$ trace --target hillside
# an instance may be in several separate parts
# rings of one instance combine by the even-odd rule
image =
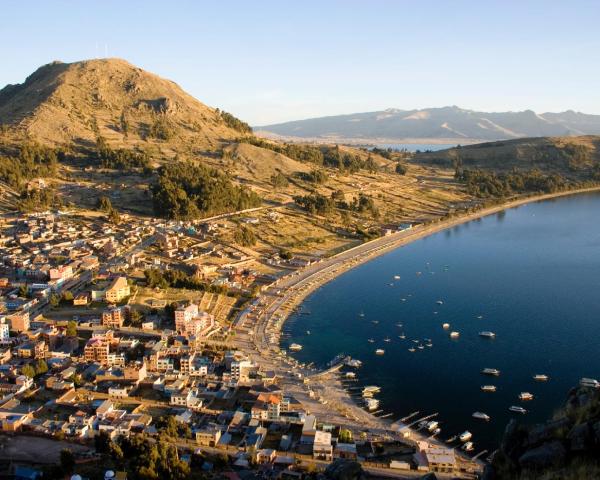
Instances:
[[[600,134],[600,115],[591,115],[570,111],[559,113],[551,113],[537,114],[530,110],[519,112],[479,112],[453,106],[449,107],[412,110],[387,109],[382,111],[323,117],[255,127],[261,135],[328,141],[400,143],[409,140],[420,140],[422,144],[431,141],[440,141],[446,143],[471,143],[475,141],[501,140],[526,137],[588,135]]]
[[[54,62],[40,67],[21,84],[7,86],[0,90],[0,121],[4,140],[17,141],[28,138],[48,146],[84,147],[94,145],[98,136],[104,137],[111,146],[128,148],[156,145],[167,151],[196,151],[215,149],[225,140],[236,138],[241,134],[229,126],[219,111],[203,104],[185,92],[175,83],[156,76],[119,59],[99,59],[68,63]]]

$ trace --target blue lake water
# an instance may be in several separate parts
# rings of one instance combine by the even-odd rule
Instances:
[[[600,377],[600,194],[581,194],[526,205],[461,225],[417,241],[355,268],[322,287],[306,299],[302,308],[311,314],[291,316],[283,330],[291,335],[282,342],[284,348],[291,342],[301,343],[305,349],[293,355],[301,360],[323,365],[341,351],[364,362],[358,372],[358,385],[380,385],[383,391],[378,395],[384,412],[393,412],[396,419],[418,410],[424,415],[439,412],[442,440],[468,429],[473,432],[476,451],[495,448],[508,421],[513,415],[525,422],[543,421],[561,405],[569,389],[583,377]],[[411,353],[412,339],[430,338],[434,346]],[[483,411],[493,418],[487,423],[471,418],[474,411]],[[479,372],[486,367],[500,369],[500,377],[486,377]],[[520,402],[517,397],[523,390],[535,394],[534,401]],[[441,325],[446,322],[461,336],[453,341]],[[520,405],[529,410],[526,415],[509,413],[510,405]],[[492,340],[479,337],[478,331],[494,331],[498,337]],[[484,393],[479,389],[484,384],[497,385],[497,393]],[[547,374],[551,379],[545,383],[532,381],[533,374]],[[385,348],[385,356],[375,356],[375,348]],[[406,334],[405,341],[398,338],[402,331]]]
[[[377,147],[385,149],[390,148],[397,150],[406,150],[410,152],[421,151],[436,151],[456,147],[458,144],[413,144],[401,143],[397,144],[395,143],[393,144],[378,144]]]

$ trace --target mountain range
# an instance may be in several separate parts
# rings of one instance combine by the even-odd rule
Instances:
[[[479,141],[490,141],[530,137],[592,135],[600,134],[600,115],[592,115],[571,111],[538,114],[531,110],[516,112],[480,112],[452,106],[448,107],[410,110],[389,109],[381,111],[322,117],[254,127],[261,135],[326,141],[345,140],[353,142],[386,141],[390,143],[419,139],[425,143],[430,140],[471,143]]]

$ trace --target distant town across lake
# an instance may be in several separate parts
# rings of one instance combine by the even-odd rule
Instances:
[[[419,410],[421,416],[435,414],[441,430],[437,437],[445,440],[468,430],[472,432],[476,451],[496,449],[502,433],[511,417],[532,423],[546,419],[563,403],[566,392],[583,377],[600,377],[600,323],[596,320],[600,307],[600,225],[595,220],[600,209],[600,193],[587,193],[533,203],[463,224],[422,239],[362,265],[323,286],[306,299],[299,314],[290,317],[284,331],[283,349],[296,342],[304,348],[292,355],[300,360],[323,365],[340,351],[364,362],[357,374],[356,386],[375,385],[381,387],[379,395],[381,415],[392,413],[395,419]],[[473,418],[475,411],[489,415],[490,421]],[[484,375],[483,369],[498,369],[498,375]],[[522,407],[527,414],[508,411],[510,407]]]

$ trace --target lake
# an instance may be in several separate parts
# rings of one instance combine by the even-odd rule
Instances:
[[[456,147],[458,144],[424,144],[394,143],[386,144],[378,144],[377,147],[379,148],[386,149],[390,148],[396,150],[406,150],[410,152],[415,152],[418,150],[422,152],[427,151],[436,151]]]
[[[467,430],[472,432],[476,451],[496,448],[506,425],[512,416],[526,422],[543,421],[561,405],[569,389],[577,384],[581,377],[600,378],[600,193],[588,193],[528,204],[461,225],[416,241],[349,271],[311,294],[302,305],[306,313],[290,317],[284,326],[283,349],[293,341],[305,347],[293,357],[322,366],[341,351],[364,362],[357,372],[358,385],[380,385],[383,391],[377,395],[384,413],[393,412],[395,420],[416,410],[425,415],[439,412],[442,440]],[[410,352],[414,339],[425,345],[427,337],[433,346]],[[494,368],[501,371],[499,378],[481,375],[482,368]],[[492,417],[486,422],[471,418],[474,411],[483,411]],[[510,405],[524,406],[529,412],[525,415],[508,412]],[[522,403],[518,398],[519,392],[532,392],[536,398]],[[549,374],[549,382],[534,382],[533,374]],[[495,331],[496,339],[480,338],[479,331]],[[496,393],[481,392],[481,385],[497,385]],[[458,340],[449,337],[450,330],[460,332]],[[385,356],[374,355],[377,348],[385,349]],[[442,329],[442,323],[450,323],[451,330]]]

